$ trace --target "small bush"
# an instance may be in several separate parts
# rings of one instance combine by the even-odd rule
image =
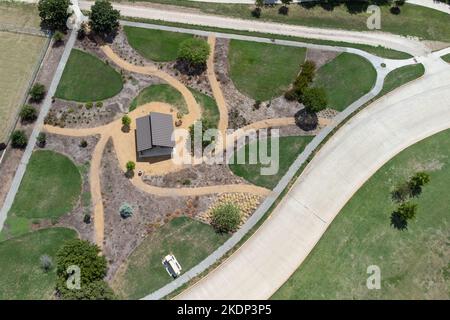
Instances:
[[[300,111],[296,113],[295,118],[295,122],[298,127],[305,131],[310,131],[316,129],[318,125],[318,118],[316,113],[311,113],[304,109],[301,109]]]
[[[390,8],[390,10],[391,14],[398,15],[402,12],[401,11],[400,7],[396,6],[394,6]]]
[[[83,141],[82,139],[79,145],[81,148],[86,148],[88,146],[88,142],[87,141],[83,139]]]
[[[44,132],[40,132],[38,136],[37,137],[37,143],[40,148],[41,148],[45,147],[46,143],[46,134]]]
[[[62,42],[64,38],[64,34],[62,32],[58,31],[56,31],[53,35],[53,37],[55,44],[58,44]]]
[[[87,224],[90,224],[91,222],[91,215],[89,214],[85,214],[83,218],[83,222]]]
[[[255,8],[251,11],[251,15],[256,18],[260,18],[261,16],[261,10],[262,12],[261,8],[257,7]]]
[[[31,100],[35,102],[39,102],[43,100],[45,96],[46,92],[46,89],[44,85],[39,83],[35,83],[29,93],[31,97]]]
[[[205,40],[198,38],[191,38],[183,41],[180,45],[178,52],[178,57],[176,67],[179,71],[185,74],[192,75],[197,75],[202,73],[206,68],[206,64],[208,57],[210,53],[210,49],[209,45]]]
[[[191,180],[189,179],[184,179],[182,182],[183,185],[191,185]]]
[[[135,166],[136,168],[135,162],[131,161],[129,161],[126,163],[126,167],[127,171],[131,171],[135,170]]]
[[[40,265],[44,272],[49,272],[53,267],[53,262],[50,256],[49,256],[45,254],[40,257]]]
[[[37,119],[38,113],[36,109],[34,107],[27,104],[25,104],[21,109],[19,115],[22,123],[32,122],[35,121]]]
[[[96,107],[98,108],[102,108],[103,106],[103,102],[101,101],[97,102],[96,103]]]
[[[125,132],[129,132],[131,123],[131,119],[128,115],[124,115],[122,118],[122,131]]]
[[[124,202],[119,209],[119,214],[120,212],[121,217],[125,219],[132,216],[133,214],[133,210],[132,206],[128,203]]]
[[[13,148],[16,148],[21,149],[25,148],[28,142],[28,139],[24,131],[22,130],[16,130],[12,133],[11,138],[11,144]]]
[[[93,102],[87,102],[85,106],[87,110],[89,110],[93,108]]]
[[[241,216],[240,209],[235,205],[231,203],[226,203],[217,207],[212,210],[211,219],[211,223],[217,232],[224,233],[234,232],[238,227],[241,221]]]
[[[279,14],[284,15],[288,15],[289,9],[287,6],[281,6],[278,11]]]

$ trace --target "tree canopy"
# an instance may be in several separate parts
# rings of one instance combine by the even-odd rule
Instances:
[[[38,5],[38,9],[42,24],[46,28],[53,30],[58,30],[65,31],[67,28],[66,24],[67,20],[70,16],[68,9],[70,5],[70,0],[39,0]]]
[[[119,26],[120,11],[114,9],[109,1],[103,0],[97,0],[91,8],[90,19],[89,24],[92,30],[98,35],[102,36],[106,36],[111,34],[115,32]]]

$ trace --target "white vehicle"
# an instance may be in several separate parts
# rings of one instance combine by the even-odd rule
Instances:
[[[171,276],[174,278],[177,278],[181,273],[182,268],[173,254],[168,254],[162,261],[162,263],[166,269],[166,270],[169,274]]]

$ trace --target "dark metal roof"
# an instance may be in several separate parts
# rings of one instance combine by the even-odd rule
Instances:
[[[136,131],[137,151],[139,152],[150,149],[157,146],[164,147],[174,147],[175,143],[172,140],[172,134],[174,130],[172,115],[155,112],[151,112],[150,115],[142,117],[136,119]]]
[[[137,151],[140,151],[138,152],[145,150],[150,149],[153,147],[151,133],[149,116],[145,116],[136,119],[136,131]]]
[[[151,138],[151,142],[153,146],[174,147],[174,141],[172,141],[172,134],[174,130],[172,115],[155,112],[151,112],[149,118],[150,116]]]

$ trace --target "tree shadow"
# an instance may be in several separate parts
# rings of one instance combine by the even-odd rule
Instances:
[[[396,212],[393,212],[391,215],[390,219],[390,223],[394,228],[398,230],[403,231],[408,229],[408,222]]]

